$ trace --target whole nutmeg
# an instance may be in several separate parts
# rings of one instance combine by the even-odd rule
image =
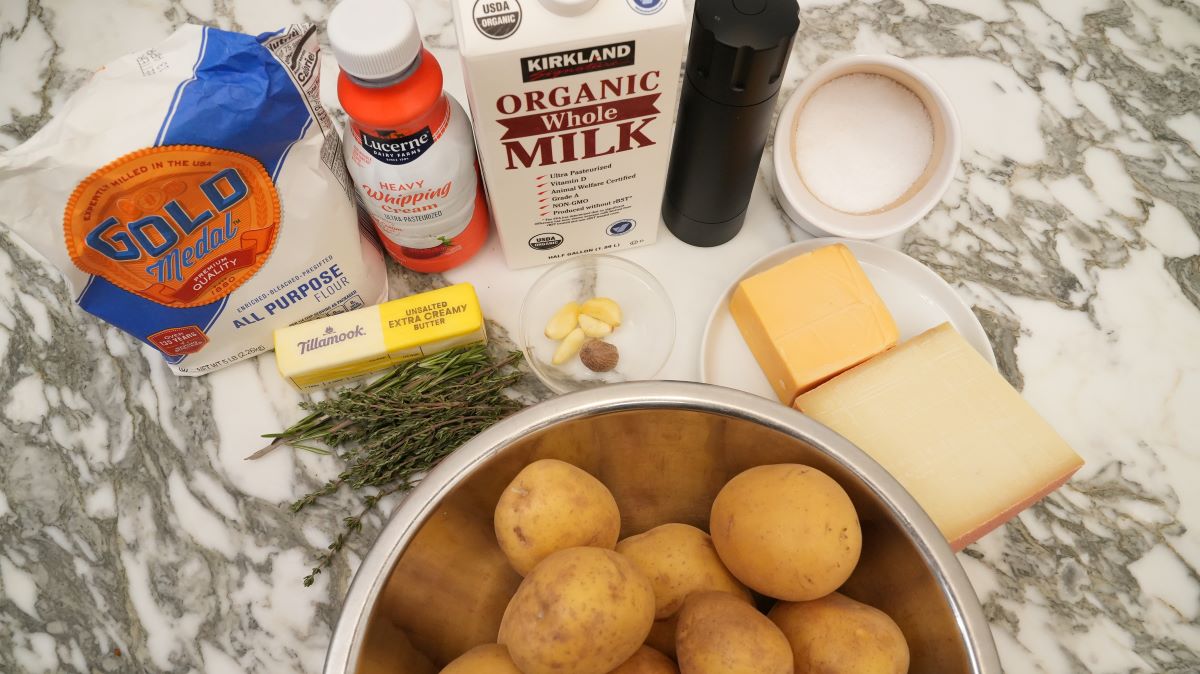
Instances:
[[[580,350],[580,361],[589,369],[596,372],[606,372],[615,368],[619,361],[619,352],[616,346],[598,339],[589,339]]]

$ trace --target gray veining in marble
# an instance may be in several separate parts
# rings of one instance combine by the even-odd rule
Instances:
[[[946,278],[968,299],[990,337],[1002,372],[1074,443],[1089,465],[1068,485],[959,556],[980,593],[1008,672],[1199,672],[1200,668],[1200,462],[1200,50],[1200,5],[1182,0],[884,0],[806,3],[784,97],[800,77],[834,55],[883,51],[913,59],[947,89],[965,127],[963,167],[942,204],[903,240],[902,249]],[[297,418],[300,396],[280,383],[269,358],[203,379],[174,378],[152,352],[76,308],[56,273],[0,229],[0,672],[318,671],[342,594],[383,518],[372,515],[347,556],[306,591],[299,582],[352,506],[353,498],[340,493],[329,506],[293,515],[286,504],[337,472],[333,458],[278,453],[256,466],[242,463],[256,434]],[[184,21],[255,32],[326,15],[329,1],[173,0],[153,3],[0,0],[0,148],[11,148],[40,128],[97,66],[127,51],[152,44]],[[414,3],[429,46],[450,49],[456,44],[446,3],[421,0]],[[391,269],[393,297],[450,282]],[[489,321],[496,349],[512,348],[513,321]],[[772,236],[785,240],[804,237],[773,214]],[[531,402],[548,394],[532,380],[521,391]]]

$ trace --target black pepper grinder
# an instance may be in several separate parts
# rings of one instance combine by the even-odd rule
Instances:
[[[696,0],[685,72],[662,213],[669,230],[682,241],[695,246],[718,246],[732,239],[741,229],[760,163],[776,99],[799,21],[797,0]]]

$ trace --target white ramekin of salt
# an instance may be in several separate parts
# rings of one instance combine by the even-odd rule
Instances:
[[[941,199],[953,178],[960,156],[960,133],[957,118],[948,98],[930,78],[900,58],[885,56],[851,56],[825,63],[804,80],[784,105],[777,124],[773,143],[776,192],[783,210],[802,228],[815,236],[836,236],[861,239],[876,239],[905,230],[926,215]]]

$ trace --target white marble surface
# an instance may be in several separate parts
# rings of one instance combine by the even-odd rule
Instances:
[[[785,89],[833,55],[886,52],[912,59],[944,87],[958,109],[964,133],[963,165],[942,205],[894,245],[934,268],[973,306],[992,339],[1002,371],[1089,462],[1065,488],[959,555],[983,602],[1008,672],[1198,672],[1200,661],[1200,360],[1200,7],[1185,0],[883,0],[806,2]],[[381,521],[374,517],[345,560],[308,590],[299,581],[337,528],[336,513],[319,509],[292,516],[286,504],[336,473],[335,460],[281,451],[253,464],[242,460],[264,434],[297,418],[299,397],[278,376],[269,356],[198,379],[175,379],[155,354],[73,306],[58,275],[0,228],[0,671],[90,671],[316,672],[353,567]],[[154,44],[183,21],[257,32],[304,20],[322,21],[329,8],[322,0],[0,0],[0,148],[13,147],[40,127],[92,70],[122,53]],[[626,254],[660,277],[679,315],[677,343],[663,377],[695,379],[701,326],[719,292],[741,268],[762,254],[803,235],[780,216],[765,179],[758,185],[742,235],[717,250],[689,248],[664,233],[658,245]],[[521,296],[542,270],[507,271],[493,242],[477,260],[440,278],[392,272],[393,296],[435,283],[475,282],[500,342],[515,331]],[[462,93],[449,7],[441,0],[416,2],[421,29],[446,69],[449,90]]]

